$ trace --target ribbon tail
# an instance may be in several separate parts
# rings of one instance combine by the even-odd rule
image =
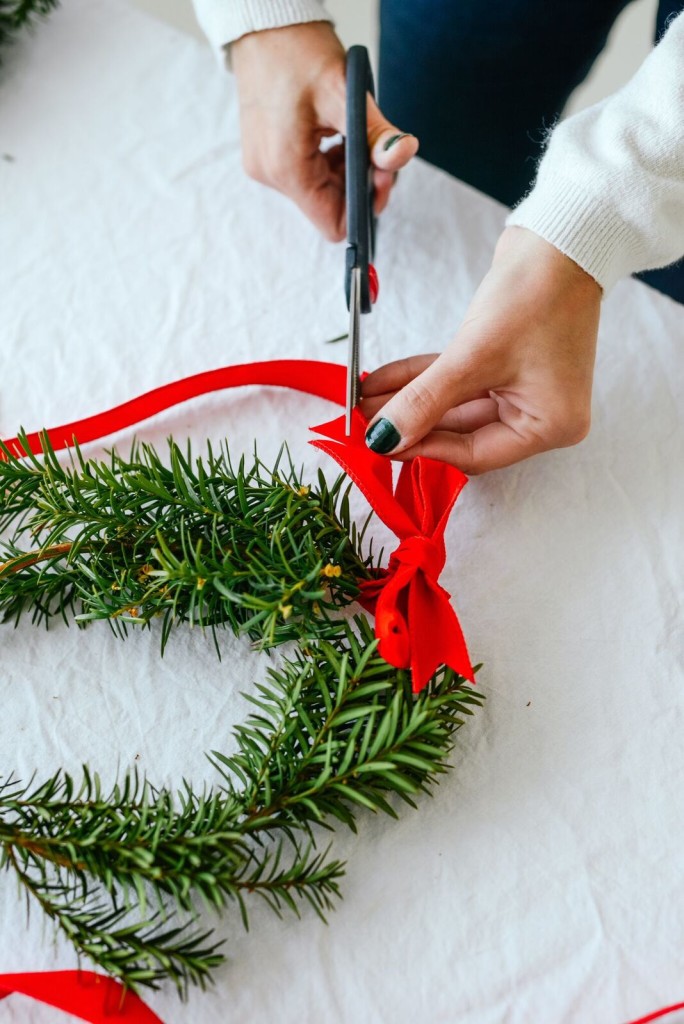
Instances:
[[[426,685],[440,666],[445,664],[471,683],[476,682],[462,629],[451,603],[449,594],[438,584],[428,579],[421,573],[412,580],[409,592],[409,610],[412,686],[413,692],[417,693]]]

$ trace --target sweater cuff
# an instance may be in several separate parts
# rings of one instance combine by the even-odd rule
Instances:
[[[506,225],[525,227],[544,239],[571,259],[596,280],[605,293],[621,278],[630,274],[635,266],[639,266],[646,251],[643,239],[621,215],[595,194],[560,175],[547,174],[506,219]]]
[[[248,33],[314,21],[332,21],[331,17],[317,0],[193,0],[197,20],[212,46],[230,66],[229,44]]]

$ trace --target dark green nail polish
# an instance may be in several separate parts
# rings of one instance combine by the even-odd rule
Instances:
[[[384,143],[383,149],[386,151],[393,147],[398,141],[404,138],[409,137],[411,133],[399,133],[392,136]]]
[[[380,454],[386,454],[393,450],[400,441],[400,434],[389,420],[385,418],[381,418],[369,428],[365,436],[365,440],[368,447],[373,451]]]

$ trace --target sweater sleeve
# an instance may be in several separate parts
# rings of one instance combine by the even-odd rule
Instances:
[[[226,46],[247,33],[312,21],[332,21],[319,0],[192,0],[197,20],[216,52],[221,54]]]
[[[507,219],[506,224],[526,227],[548,241],[587,271],[607,291],[621,276],[666,265],[684,255],[684,13],[675,18],[662,39],[629,82],[614,95],[560,123],[551,134],[532,189]]]

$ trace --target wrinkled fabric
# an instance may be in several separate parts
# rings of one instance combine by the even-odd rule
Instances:
[[[452,770],[416,812],[404,808],[399,821],[361,814],[358,833],[335,836],[334,855],[349,860],[343,900],[326,927],[305,907],[301,922],[254,905],[248,934],[234,913],[216,925],[229,959],[212,990],[181,1004],[169,986],[147,1000],[165,1024],[310,1021],[362,1024],[616,1024],[682,999],[682,904],[684,639],[681,628],[684,569],[684,310],[635,281],[620,282],[603,305],[591,433],[584,443],[470,481],[445,532],[446,562],[439,582],[453,595],[486,703],[457,733]],[[344,247],[326,244],[286,198],[245,179],[241,167],[233,80],[218,71],[208,49],[114,0],[72,0],[6,52],[0,82],[1,315],[0,436],[70,422],[184,376],[240,361],[289,357],[347,361],[342,347],[323,343],[345,331]],[[252,651],[248,643],[220,634],[220,663],[210,637],[191,629],[173,635],[162,660],[156,627],[118,641],[104,622],[79,631],[56,620],[49,632],[25,622],[0,627],[1,770],[45,777],[60,765],[75,773],[85,761],[107,781],[133,765],[159,784],[216,781],[204,750],[231,750],[230,730],[249,710],[244,697],[278,660]],[[406,354],[437,351],[447,343],[488,265],[505,209],[418,161],[403,172],[378,232],[379,301],[364,322],[362,364],[367,370]],[[333,479],[328,456],[307,446],[308,426],[331,416],[325,400],[264,387],[214,394],[160,414],[135,433],[163,450],[167,435],[196,447],[227,437],[235,455],[257,448],[268,464],[284,440],[311,483],[319,466]],[[12,875],[0,874],[0,973],[75,967],[75,955],[33,911],[29,924]],[[14,995],[0,1003],[1,1024],[63,1024],[65,1017]],[[377,519],[368,530],[376,553],[396,547],[395,535]],[[111,443],[128,450],[131,430],[85,448],[95,456]],[[354,499],[351,512],[363,520],[366,502]]]

